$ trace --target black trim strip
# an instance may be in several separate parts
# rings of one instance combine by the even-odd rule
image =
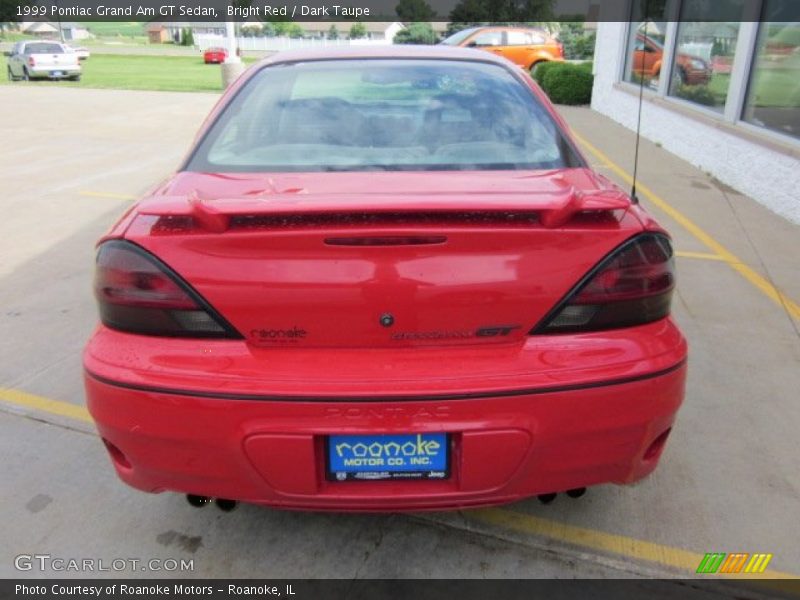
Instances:
[[[360,396],[318,396],[272,395],[232,393],[223,393],[185,390],[119,382],[108,379],[86,370],[87,374],[99,382],[108,385],[125,389],[155,393],[227,400],[266,401],[316,402],[378,402],[463,400],[520,396],[573,391],[632,383],[660,377],[676,371],[686,364],[685,359],[666,369],[648,374],[590,383],[534,388],[453,394]]]

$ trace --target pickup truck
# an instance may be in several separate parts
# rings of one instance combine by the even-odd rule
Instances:
[[[8,79],[14,81],[21,79],[27,80],[44,78],[51,79],[69,79],[75,81],[81,80],[81,67],[76,53],[69,51],[61,42],[35,40],[37,41],[21,41],[16,43],[11,51],[7,53],[8,57],[7,71]]]

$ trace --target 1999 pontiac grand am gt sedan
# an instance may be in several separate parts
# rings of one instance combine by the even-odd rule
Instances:
[[[94,289],[102,320],[83,355],[88,406],[121,479],[142,491],[178,491],[197,501],[218,497],[286,508],[384,511],[458,508],[495,504],[566,491],[577,497],[587,485],[635,482],[655,469],[684,393],[687,345],[669,314],[674,282],[672,247],[665,231],[624,192],[589,168],[563,122],[529,76],[502,58],[469,49],[392,47],[281,53],[250,69],[218,102],[177,174],[133,206],[98,244]]]

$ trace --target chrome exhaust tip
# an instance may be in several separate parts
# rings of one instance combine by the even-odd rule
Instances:
[[[206,496],[187,494],[186,497],[188,503],[192,506],[196,508],[201,508],[212,501],[211,497]]]

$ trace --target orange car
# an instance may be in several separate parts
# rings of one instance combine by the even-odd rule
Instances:
[[[636,37],[633,61],[633,72],[637,75],[652,78],[658,78],[661,71],[664,52],[663,45],[658,41],[639,32]],[[712,72],[708,63],[701,58],[678,52],[676,60],[678,66],[674,76],[684,85],[703,85],[709,83]]]
[[[442,44],[454,46],[479,48],[505,57],[525,69],[532,70],[540,63],[548,61],[563,61],[563,45],[542,29],[514,27],[490,27],[471,28],[460,31],[443,40]]]

